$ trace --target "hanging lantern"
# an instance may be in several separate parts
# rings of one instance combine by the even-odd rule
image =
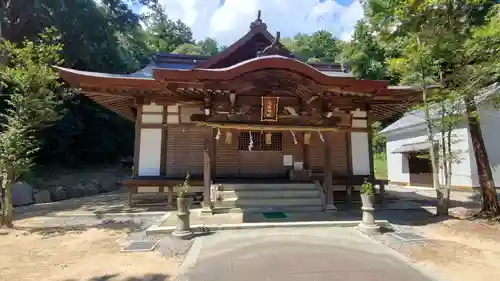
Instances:
[[[267,132],[265,135],[265,141],[266,145],[271,145],[272,143],[272,134],[271,132]]]
[[[306,145],[310,144],[310,140],[311,134],[310,132],[306,132],[305,134],[304,132],[304,144],[308,144]]]
[[[227,131],[226,134],[225,139],[225,143],[227,144],[231,144],[232,142],[232,133],[231,131]]]

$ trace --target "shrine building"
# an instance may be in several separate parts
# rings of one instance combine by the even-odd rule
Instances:
[[[365,178],[375,180],[372,147],[371,122],[392,117],[405,111],[421,99],[421,88],[391,86],[385,81],[355,79],[341,63],[306,63],[288,50],[279,40],[279,33],[275,36],[269,33],[263,20],[259,17],[251,23],[248,33],[224,50],[213,56],[170,54],[155,54],[150,64],[138,72],[129,74],[114,74],[90,72],[58,67],[59,75],[72,87],[81,89],[81,93],[103,106],[135,122],[135,149],[132,179],[126,182],[132,193],[168,193],[168,202],[172,203],[173,185],[182,182],[188,172],[193,184],[201,187],[205,209],[216,209],[215,184],[258,182],[264,190],[267,184],[279,182],[284,188],[295,183],[305,185],[315,182],[320,185],[322,211],[334,207],[334,203],[358,190]]]

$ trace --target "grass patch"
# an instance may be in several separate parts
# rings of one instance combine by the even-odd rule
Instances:
[[[375,153],[374,156],[374,167],[375,177],[378,179],[382,179],[387,180],[388,178],[387,160],[385,151],[381,153]]]

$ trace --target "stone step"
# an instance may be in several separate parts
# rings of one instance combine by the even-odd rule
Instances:
[[[225,199],[233,198],[248,199],[257,199],[266,198],[271,199],[275,198],[277,199],[290,198],[294,198],[298,199],[303,198],[319,198],[319,194],[318,190],[314,189],[306,190],[293,190],[295,189],[287,190],[276,190],[241,190],[236,191],[232,190],[226,191],[222,191],[222,198]]]
[[[258,207],[264,206],[265,207],[285,207],[306,205],[309,206],[321,206],[321,201],[319,197],[313,198],[253,198],[249,199],[245,198],[227,198],[220,201],[216,202],[216,205],[222,207],[237,207],[242,208],[259,206]]]
[[[263,183],[250,184],[246,184],[240,183],[242,184],[221,184],[221,190],[228,191],[257,191],[280,190],[318,190],[314,183],[294,183],[272,184],[274,183],[269,184]]]
[[[274,212],[295,213],[306,212],[304,213],[318,212],[322,212],[323,210],[322,206],[310,205],[303,205],[299,206],[280,206],[282,207],[274,206],[257,206],[240,208],[236,207],[213,207],[213,214],[230,213],[253,213]]]

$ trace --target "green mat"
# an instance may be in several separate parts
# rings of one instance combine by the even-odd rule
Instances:
[[[264,217],[268,219],[285,218],[287,217],[285,213],[281,212],[266,212],[262,213]]]

